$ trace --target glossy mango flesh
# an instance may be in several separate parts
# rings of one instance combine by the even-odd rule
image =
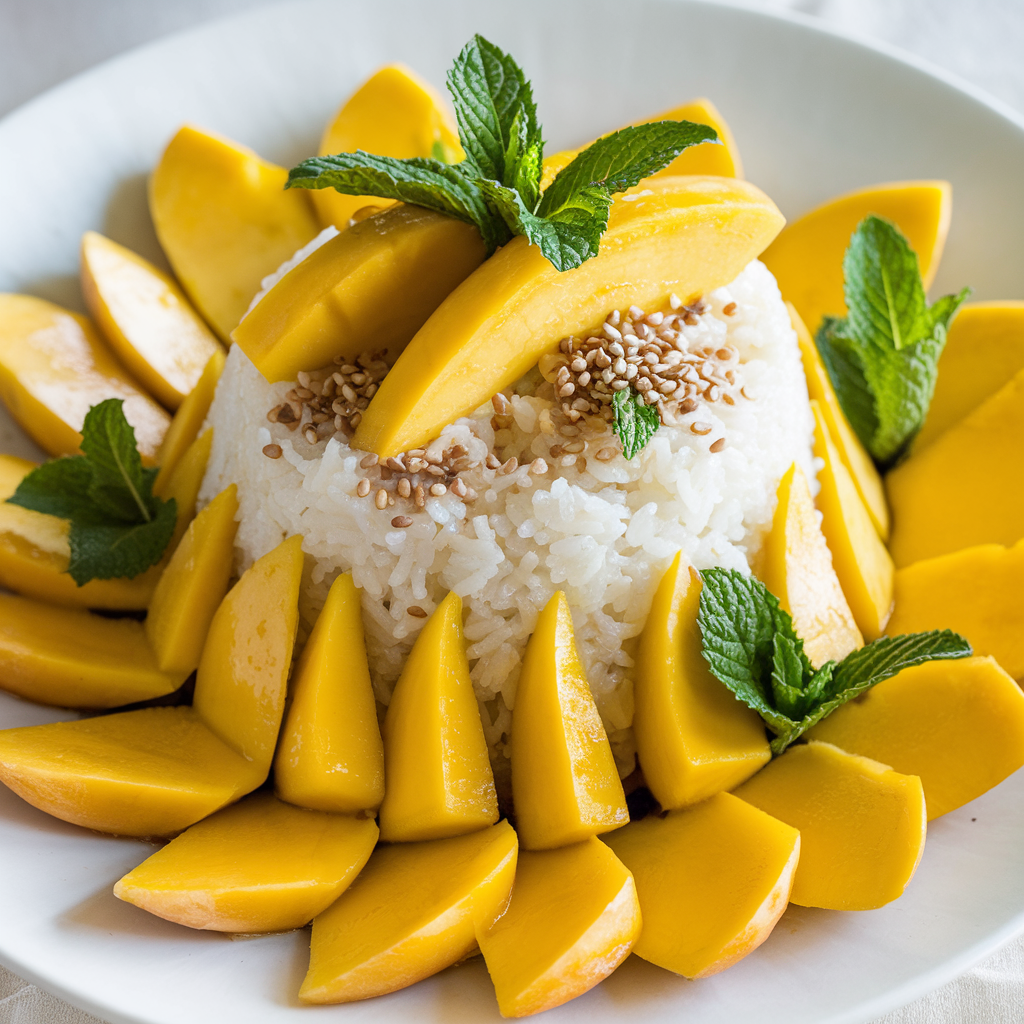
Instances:
[[[774,204],[757,188],[736,179],[700,177],[655,178],[615,201],[599,255],[571,271],[560,273],[522,236],[516,237],[461,283],[418,331],[384,382],[356,430],[354,446],[388,457],[432,440],[445,425],[477,408],[534,366],[542,354],[553,351],[561,339],[599,324],[610,310],[635,303],[644,308],[660,308],[672,292],[687,300],[730,282],[778,233],[784,220]]]
[[[480,932],[479,943],[494,985],[500,1011],[503,1017],[522,1017],[554,1008],[588,991],[613,972],[628,955],[641,931],[641,915],[634,881],[629,871],[608,847],[594,837],[580,843],[558,849],[520,853],[511,900],[507,910],[490,930]]]
[[[802,470],[794,463],[783,477],[778,489],[778,502],[771,529],[762,549],[758,575],[765,585],[779,600],[782,608],[792,616],[795,632],[804,641],[805,651],[815,668],[829,660],[840,660],[864,643],[843,592]]]
[[[300,190],[284,190],[287,170],[262,159],[249,149],[217,135],[186,125],[175,135],[164,152],[150,180],[150,210],[159,240],[182,286],[205,319],[226,342],[260,288],[262,278],[270,274],[315,236],[319,229],[307,196]]]
[[[447,162],[458,162],[464,157],[455,126],[442,95],[405,65],[393,64],[382,68],[369,77],[345,103],[325,130],[319,149],[320,156],[359,150],[394,158],[432,157],[440,148]],[[323,226],[333,224],[340,232],[346,229],[353,214],[367,205],[388,206],[392,201],[369,196],[363,197],[344,195],[332,189],[311,191],[311,197]]]
[[[812,399],[811,404],[815,419],[814,455],[824,463],[818,472],[819,492],[814,502],[822,514],[821,528],[832,556],[833,565],[843,593],[847,599],[856,625],[869,643],[881,636],[892,612],[895,570],[892,559],[877,533],[849,472],[843,463],[832,440],[819,403]]]
[[[200,821],[115,883],[114,895],[162,918],[193,928],[238,933],[280,932],[302,927],[333,903],[361,871],[378,840],[375,821],[303,809],[281,802],[268,793],[259,793]]]
[[[541,612],[525,652],[513,710],[511,745],[512,790],[520,842],[525,850],[543,850],[575,843],[626,824],[630,818],[610,745],[575,645],[571,613],[564,592],[558,591]]]
[[[946,628],[952,629],[968,639],[976,655],[990,655],[1015,679],[1024,680],[1024,603],[1019,599],[1024,590],[1024,540],[1009,548],[997,545],[983,545],[918,563],[897,571],[895,579],[895,608],[885,632],[890,635]]]
[[[438,606],[418,636],[393,693],[383,724],[385,790],[379,816],[382,841],[403,842],[445,838],[482,829],[498,821],[497,797],[478,705],[471,681],[462,628],[462,601],[452,592]]]
[[[846,316],[842,263],[851,235],[862,219],[873,214],[891,221],[902,231],[918,258],[920,272],[926,289],[930,286],[938,267],[951,220],[952,188],[948,182],[932,180],[887,183],[864,188],[828,201],[790,224],[764,253],[763,261],[776,278],[783,296],[794,304],[812,334],[816,334],[824,316]]]
[[[634,689],[635,710],[633,723],[638,756],[648,787],[663,809],[689,806],[741,783],[770,760],[770,751],[762,720],[712,676],[701,653],[702,645],[697,619],[701,587],[700,575],[678,553],[657,589],[637,650]]]
[[[884,542],[888,540],[890,529],[890,516],[883,483],[873,461],[851,428],[841,408],[827,372],[809,332],[792,303],[786,303],[798,341],[810,399],[818,401],[826,426],[841,459],[847,469],[868,512],[876,531]]]
[[[1010,545],[1024,537],[1024,369],[1013,379],[935,441],[896,468],[885,478],[894,522],[890,545],[895,564],[900,567],[981,544],[993,543]]]
[[[338,356],[352,361],[365,350],[382,351],[393,361],[447,295],[484,261],[486,252],[478,230],[470,224],[419,207],[399,205],[352,226],[316,250],[272,288],[234,331],[232,337],[269,381],[295,380],[298,372],[325,366]]]
[[[334,580],[327,599],[301,655],[291,686],[292,695],[276,756],[274,771],[277,794],[283,799],[303,807],[343,813],[377,809],[384,796],[384,755],[365,647],[359,592],[348,573]]]
[[[605,841],[634,876],[644,926],[633,952],[647,961],[689,978],[708,977],[736,963],[767,939],[787,906],[800,853],[800,832],[728,793],[719,793],[701,804],[663,816],[653,814],[607,836]]]
[[[1018,301],[972,303],[961,307],[951,325],[938,365],[938,378],[925,422],[915,441],[915,450],[920,450],[942,435],[944,431],[957,424],[1024,368],[1024,302]]]
[[[145,463],[152,465],[170,421],[167,412],[145,393],[116,360],[88,319],[32,296],[0,294],[0,396],[14,419],[42,449],[52,456],[79,454],[80,430],[89,408],[109,398],[124,399],[124,415],[135,430],[137,445]]]
[[[846,752],[830,744],[814,741],[792,747],[734,792],[739,797],[800,831],[801,851],[790,900],[796,905],[841,910],[872,910],[900,897],[912,876],[923,852],[926,830],[926,806],[920,778],[901,774],[878,762]]]
[[[992,658],[975,657],[956,661],[935,661],[907,669],[834,712],[808,733],[810,737],[832,743],[847,751],[880,760],[901,773],[920,776],[930,821],[985,793],[1024,764],[1024,692]]]
[[[207,362],[221,346],[172,278],[135,253],[95,232],[86,232],[82,239],[81,270],[83,296],[90,313],[119,359],[149,393],[168,409],[176,409],[196,385]]]
[[[363,871],[346,892],[313,922],[309,970],[298,994],[305,1003],[339,1003],[374,997],[404,988],[464,959],[477,947],[477,935],[487,930],[506,908],[515,876],[518,847],[514,830],[505,821],[468,835],[432,841],[378,846]]]
[[[175,466],[174,470],[165,478],[159,496],[166,500],[174,499],[177,512],[175,531],[166,551],[173,552],[194,516],[200,490],[212,448],[213,432],[212,427],[195,440]]]

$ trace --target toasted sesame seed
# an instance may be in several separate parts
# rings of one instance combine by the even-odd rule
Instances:
[[[400,457],[390,457],[386,459],[387,468],[395,472],[406,472],[406,467],[403,461]]]
[[[356,492],[358,496],[363,497],[368,496],[371,486],[369,478],[361,478],[356,487]]]
[[[518,459],[515,457],[510,457],[500,468],[499,473],[504,476],[513,473],[518,467]]]
[[[620,341],[622,337],[621,332],[614,326],[610,323],[606,321],[602,328],[603,332],[608,339],[614,343]]]
[[[424,487],[418,483],[414,489],[414,499],[415,505],[419,508],[423,508],[425,505],[425,500],[426,496]]]
[[[379,488],[375,495],[375,505],[378,510],[382,510],[386,508],[388,503],[388,494],[385,488]]]
[[[754,400],[753,396],[748,392],[745,386],[740,388],[740,392],[743,397],[749,400]]]
[[[601,462],[610,461],[617,453],[615,449],[610,447],[602,447],[596,454],[596,458]]]
[[[710,446],[709,451],[713,453],[720,453],[726,446],[726,441],[724,437],[716,440]]]
[[[537,458],[529,465],[529,473],[533,475],[540,476],[545,475],[548,471],[549,468],[547,462],[542,458]]]
[[[447,488],[444,484],[438,483],[430,485],[429,491],[430,495],[436,497],[444,496],[447,492]]]
[[[581,440],[576,440],[565,445],[565,450],[567,453],[578,454],[582,453],[585,448],[585,442]]]
[[[397,490],[399,495],[404,498],[410,498],[412,491],[412,485],[408,477],[404,476],[397,482]]]
[[[418,618],[427,618],[428,614],[424,609],[418,606],[409,606],[407,609],[407,614],[411,615]]]
[[[501,464],[500,460],[492,453],[489,453],[485,460],[485,465],[488,469],[495,470],[499,468]]]
[[[467,486],[462,479],[457,477],[452,483],[450,487],[451,492],[460,498],[465,498],[468,489]]]
[[[262,451],[265,456],[271,459],[279,459],[283,453],[282,446],[272,443],[263,447]]]
[[[571,396],[575,391],[575,386],[573,382],[568,381],[559,388],[558,395],[561,398],[565,398]]]
[[[577,455],[573,454],[568,454],[561,457],[560,464],[564,468],[568,468],[576,464],[577,459]]]
[[[737,309],[737,302],[731,302],[723,307],[722,312],[725,316],[730,316],[734,315]]]
[[[400,515],[394,517],[391,521],[391,526],[397,529],[404,529],[410,527],[413,523],[412,518],[404,515]]]
[[[700,421],[696,421],[690,424],[690,429],[692,433],[703,436],[709,433],[713,430],[713,425]]]
[[[507,414],[510,410],[510,404],[505,396],[500,392],[492,396],[491,400],[494,411],[498,414]]]

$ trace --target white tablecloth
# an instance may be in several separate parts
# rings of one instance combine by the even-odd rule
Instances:
[[[65,78],[140,43],[217,16],[258,6],[267,0],[0,0],[0,115]],[[1024,111],[1024,0],[746,0],[749,7],[798,11],[900,46],[988,90],[1020,111]],[[1024,940],[1017,941],[932,995],[880,1019],[876,1024],[1021,1024],[1024,1020]],[[94,1019],[0,968],[0,1024],[102,1024]]]

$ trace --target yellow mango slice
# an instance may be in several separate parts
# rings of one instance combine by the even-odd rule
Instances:
[[[507,906],[515,875],[518,848],[514,830],[505,821],[471,834],[433,841],[378,846],[354,884],[327,910],[313,920],[309,970],[298,994],[304,1003],[340,1003],[369,998],[402,989],[466,958],[476,947],[476,935],[489,928]]]
[[[700,574],[678,553],[656,591],[636,655],[634,730],[638,756],[647,786],[664,809],[686,807],[739,784],[767,763],[771,755],[762,720],[713,677],[701,653],[702,642],[697,622],[701,585]]]
[[[171,418],[146,394],[113,357],[89,320],[44,300],[25,295],[4,294],[0,296],[0,396],[14,419],[42,449],[52,456],[79,454],[80,430],[89,408],[109,398],[123,398],[125,418],[134,427],[137,445],[145,463],[152,465]]]
[[[280,932],[302,927],[333,903],[351,883],[370,857],[377,839],[377,825],[371,820],[302,809],[282,802],[262,792],[198,822],[115,883],[113,895],[159,917],[193,928],[238,933]]]
[[[633,951],[643,959],[688,978],[705,978],[732,966],[766,940],[787,907],[800,851],[800,832],[728,793],[719,793],[699,805],[662,816],[652,814],[606,837],[605,841],[634,876],[644,927]]]
[[[173,552],[177,546],[194,516],[198,496],[212,449],[213,432],[211,427],[195,440],[175,466],[174,470],[166,477],[159,496],[166,500],[172,498],[176,501],[177,515],[175,531],[166,551]]]
[[[938,377],[926,420],[914,443],[916,451],[922,449],[964,418],[1024,368],[1024,301],[1000,301],[971,303],[962,307],[951,324],[938,366]]]
[[[459,162],[464,156],[454,122],[441,95],[428,83],[403,64],[392,64],[382,68],[369,77],[342,106],[324,132],[319,149],[320,156],[358,150],[399,159],[434,156],[439,146],[448,162]],[[331,189],[321,189],[310,194],[321,222],[324,226],[332,224],[341,232],[347,228],[352,217],[359,209],[371,204],[382,207],[391,205],[392,201],[369,196],[361,197],[344,195]]]
[[[554,350],[561,338],[598,325],[610,310],[635,303],[645,308],[659,308],[673,292],[687,300],[730,282],[779,231],[784,220],[772,202],[757,188],[736,179],[689,177],[655,178],[615,201],[599,255],[571,271],[560,273],[522,236],[513,239],[454,290],[419,330],[388,375],[356,430],[354,446],[389,457],[433,439],[445,425],[470,412],[529,370],[543,354]]]
[[[150,209],[159,240],[182,286],[204,318],[226,342],[265,278],[317,234],[318,227],[310,202],[301,190],[284,191],[287,170],[260,158],[254,152],[227,139],[191,126],[180,128],[164,152],[150,180]]]
[[[831,743],[850,752],[883,761],[901,773],[919,776],[924,790],[929,821],[955,809],[992,788],[1024,764],[1024,694],[1011,677],[989,656],[952,661],[935,661],[904,670],[833,713],[808,732],[809,737]]]
[[[81,250],[81,274],[83,295],[89,312],[120,360],[150,394],[170,410],[177,409],[198,381],[205,365],[222,346],[191,306],[173,279],[140,256],[91,230],[83,236]]]
[[[634,880],[628,870],[609,848],[593,837],[586,841],[558,849],[520,854],[511,902],[492,929],[480,932],[479,944],[493,982],[501,1014],[505,1017],[522,1017],[557,1007],[591,989],[614,971],[629,954],[640,933],[641,917]]]
[[[471,682],[462,629],[462,601],[452,592],[438,606],[418,636],[397,683],[384,720],[383,737],[386,787],[379,817],[382,841],[403,842],[445,838],[485,828],[498,820],[497,798],[479,708]]]
[[[987,543],[1012,544],[1024,537],[1024,369],[1014,378],[926,448],[915,453],[887,475],[886,484],[893,515],[894,526],[890,546],[897,567]]]
[[[351,361],[365,350],[382,351],[393,361],[447,295],[483,262],[486,252],[478,230],[470,224],[418,207],[400,205],[356,224],[320,247],[278,282],[234,330],[232,337],[269,381],[294,380],[299,371],[319,368],[342,356]]]
[[[775,276],[784,297],[792,302],[812,333],[816,333],[824,316],[846,316],[842,263],[851,235],[861,220],[870,215],[876,215],[891,221],[902,231],[918,258],[921,275],[927,290],[935,276],[948,232],[951,217],[952,189],[947,181],[924,180],[887,183],[867,187],[830,200],[790,224],[764,252],[762,259]]]
[[[840,406],[828,375],[809,332],[792,303],[786,303],[798,341],[810,398],[819,402],[825,423],[842,461],[846,467],[869,514],[876,531],[883,542],[888,540],[890,528],[890,516],[882,480],[872,460],[851,428]]]
[[[923,851],[926,832],[926,806],[920,778],[901,774],[886,765],[848,753],[828,743],[814,741],[792,747],[735,791],[735,795],[800,831],[800,856],[790,900],[797,905],[842,910],[865,910],[880,907],[899,897],[912,877]]]
[[[359,592],[348,573],[336,578],[301,656],[293,678],[291,703],[283,727],[274,767],[276,791],[281,798],[302,807],[345,813],[376,809],[384,798],[384,755],[365,647]]]
[[[803,471],[794,463],[783,477],[778,488],[778,502],[771,530],[762,547],[758,577],[779,600],[782,608],[792,616],[795,631],[804,642],[806,654],[815,668],[831,659],[839,661],[852,651],[862,646],[864,642],[840,585]]]
[[[629,818],[622,787],[605,730],[595,704],[575,645],[571,613],[565,595],[559,590],[541,612],[525,653],[513,708],[511,772],[517,827],[524,850],[548,849],[578,842],[626,824]]]
[[[983,545],[940,557],[919,562],[897,571],[895,578],[895,608],[885,632],[891,636],[934,629],[949,628],[968,638],[976,655],[990,655],[1015,679],[1024,680],[1024,607],[1019,597],[1024,591],[1024,540],[1009,548],[997,545]]]
[[[822,514],[821,528],[831,553],[834,569],[857,626],[868,643],[881,636],[893,608],[894,567],[892,559],[877,533],[848,470],[842,461],[830,435],[820,403],[812,399],[811,404],[815,420],[814,455],[824,463],[818,472],[819,492],[814,502]]]

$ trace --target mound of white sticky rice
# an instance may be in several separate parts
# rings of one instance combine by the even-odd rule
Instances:
[[[241,518],[237,541],[240,570],[291,534],[301,534],[313,567],[303,595],[306,622],[321,608],[333,578],[349,569],[362,592],[368,651],[377,697],[386,705],[407,654],[425,619],[450,589],[463,597],[472,676],[497,765],[505,753],[521,658],[540,609],[561,588],[572,606],[577,642],[623,774],[635,763],[631,730],[633,650],[658,582],[679,549],[698,568],[721,566],[748,570],[772,521],[778,480],[795,460],[812,478],[812,423],[796,339],[775,281],[765,267],[755,260],[729,286],[704,297],[710,309],[683,330],[691,347],[732,345],[738,351],[747,400],[703,406],[698,417],[715,429],[698,435],[686,425],[662,426],[639,456],[627,463],[617,449],[612,459],[550,459],[550,401],[529,395],[511,395],[513,425],[502,432],[499,459],[515,453],[523,465],[506,475],[481,466],[461,476],[479,495],[468,505],[452,492],[429,498],[408,529],[395,529],[390,522],[403,508],[376,509],[372,496],[357,496],[365,453],[349,448],[341,434],[311,446],[301,432],[266,418],[295,384],[268,385],[238,346],[232,347],[210,416],[215,442],[201,500],[208,500],[230,483],[237,483]],[[491,402],[446,429],[440,444],[461,443],[479,463],[495,444]],[[545,458],[551,465],[543,476],[528,471],[531,457]],[[709,451],[709,440],[725,436],[727,443],[722,451]],[[272,442],[284,451],[276,460],[262,452]]]

